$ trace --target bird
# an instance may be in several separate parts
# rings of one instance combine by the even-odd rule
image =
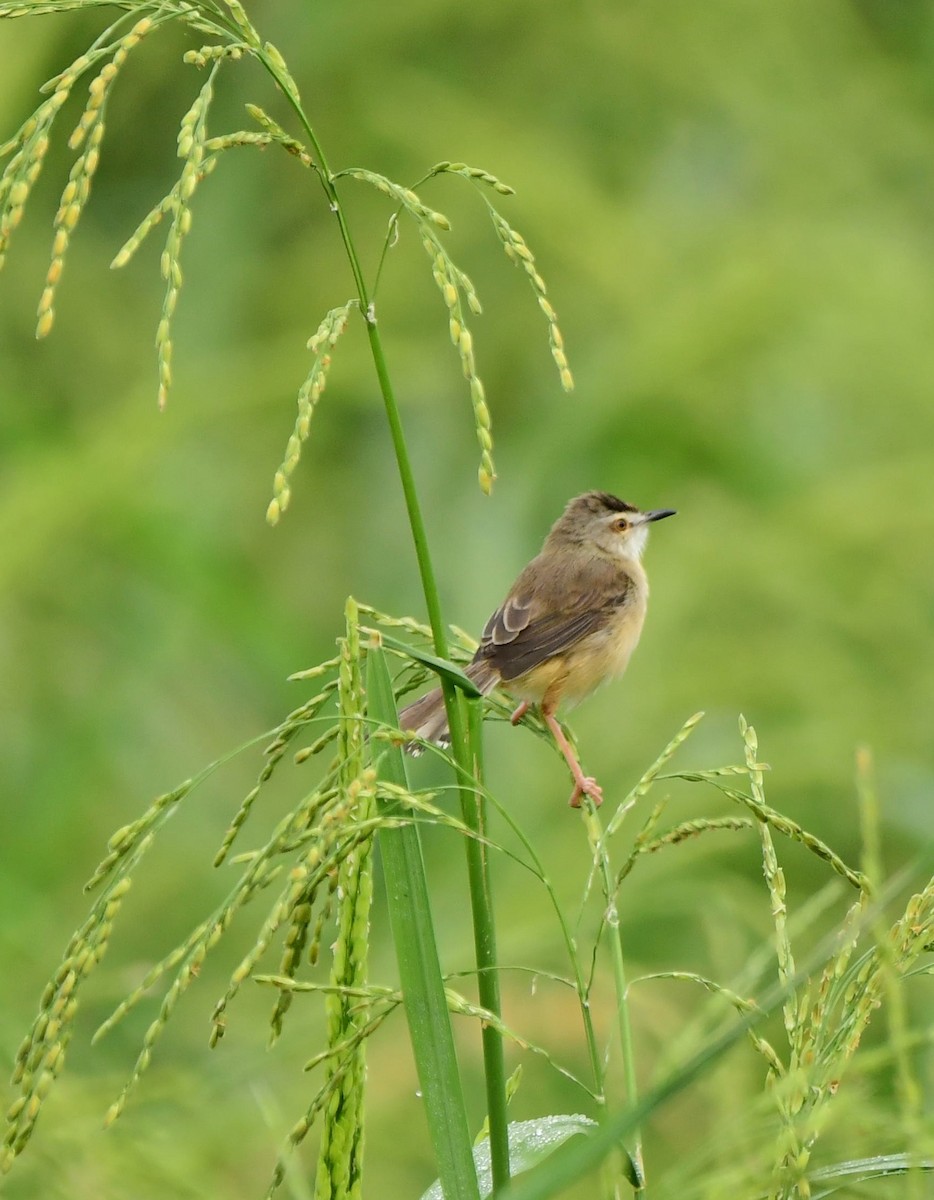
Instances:
[[[605,491],[590,491],[571,499],[547,536],[539,554],[522,570],[505,599],[487,621],[475,654],[465,672],[484,696],[498,687],[520,702],[509,719],[515,726],[533,705],[537,706],[571,772],[574,784],[569,804],[577,809],[585,795],[598,807],[604,795],[595,778],[586,775],[555,713],[560,705],[573,706],[591,694],[599,685],[623,674],[642,632],[649,592],[647,577],[641,562],[651,523],[677,514],[673,509],[643,510]],[[449,744],[450,738],[442,691],[437,687],[401,711],[398,728],[410,735],[406,749],[418,755],[427,743]]]

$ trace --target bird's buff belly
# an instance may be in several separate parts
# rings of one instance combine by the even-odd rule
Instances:
[[[573,706],[588,696],[602,684],[616,678],[624,672],[640,637],[644,616],[644,608],[640,613],[628,612],[624,619],[615,621],[611,627],[592,634],[564,653],[544,661],[525,674],[502,684],[503,688],[518,699],[536,704]]]

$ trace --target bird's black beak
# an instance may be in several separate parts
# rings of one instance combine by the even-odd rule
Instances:
[[[654,522],[671,516],[676,515],[676,510],[664,509],[666,510],[656,510],[650,511],[644,514],[644,522]]]

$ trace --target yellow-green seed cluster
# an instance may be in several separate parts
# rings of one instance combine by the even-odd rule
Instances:
[[[515,195],[515,190],[491,173],[481,168],[471,167],[464,163],[443,161],[435,165],[430,173],[434,175],[446,173],[451,174],[457,174],[475,183],[482,183],[502,195]]]
[[[434,672],[405,651],[386,644],[381,638],[380,629],[363,625],[362,632],[381,643],[388,654],[400,661],[402,669],[396,674],[394,682],[397,698],[419,688],[427,681],[437,681]],[[359,603],[360,614],[374,621],[380,628],[404,630],[415,637],[431,654],[434,650],[434,641],[432,632],[429,626],[410,617],[395,618],[363,603]],[[451,639],[448,650],[451,661],[462,664],[466,663],[472,658],[477,646],[477,641],[454,624],[448,626]],[[370,735],[376,739],[381,736],[377,730]],[[384,780],[380,782],[381,790],[387,786]]]
[[[351,807],[336,789],[318,790],[280,824],[271,840],[251,861],[235,892],[221,912],[229,925],[227,914],[252,899],[258,889],[267,887],[271,879],[283,873],[283,864],[273,861],[296,848],[295,833],[306,835],[299,840],[305,847],[296,862],[284,872],[286,884],[264,922],[251,947],[232,974],[225,992],[214,1008],[212,1045],[223,1036],[226,1010],[246,980],[250,978],[281,928],[291,926],[295,914],[310,902],[360,840],[371,837],[372,829],[351,825]]]
[[[489,494],[496,476],[492,455],[493,444],[490,412],[486,402],[484,385],[477,374],[472,334],[467,324],[465,306],[471,314],[480,315],[482,309],[472,281],[452,260],[434,230],[429,227],[422,227],[422,243],[432,262],[433,277],[448,310],[450,339],[459,353],[464,377],[468,384],[477,438],[481,449],[481,459],[478,471],[478,478],[482,492]]]
[[[212,1044],[223,1035],[225,1009],[283,924],[300,920],[302,897],[324,884],[327,891],[341,857],[362,837],[370,837],[370,831],[348,830],[332,775],[277,826],[263,850],[246,856],[247,866],[225,901],[182,942],[151,970],[97,1030],[96,1041],[140,1003],[157,981],[170,971],[176,972],[146,1033],[130,1079],[106,1115],[109,1124],[121,1114],[130,1093],[150,1063],[155,1046],[182,995],[198,975],[205,958],[228,929],[238,911],[253,900],[283,873],[282,855],[300,850],[299,862],[288,874],[286,887],[261,930],[252,949],[234,973],[226,993],[215,1010]],[[110,840],[108,853],[90,881],[90,887],[120,871],[119,884],[149,846],[155,830],[196,783],[189,780],[178,789],[158,798],[139,820],[117,831]],[[263,784],[267,782],[294,735],[316,716],[338,685],[335,679],[291,715],[277,730],[257,786],[249,793],[224,841],[224,853],[236,836]]]
[[[249,18],[244,7],[239,0],[222,0],[224,6],[228,11],[243,35],[246,44],[253,49],[260,46],[260,38]]]
[[[118,42],[113,56],[90,81],[85,109],[69,139],[69,148],[80,151],[71,168],[53,225],[53,242],[51,260],[38,308],[36,336],[41,339],[50,332],[54,319],[54,301],[71,235],[77,226],[89,195],[93,178],[99,164],[106,106],[113,82],[129,54],[153,26],[153,21],[147,17],[137,22]]]
[[[294,980],[308,944],[307,960],[312,964],[318,960],[324,926],[331,918],[335,900],[343,902],[339,887],[340,870],[344,861],[372,836],[373,829],[356,821],[357,788],[351,797],[342,796],[340,788],[334,788],[324,797],[315,820],[305,831],[302,841],[307,847],[302,858],[290,874],[291,886],[270,933],[283,924],[288,924],[280,967],[280,976]],[[271,1018],[271,1043],[281,1034],[283,1020],[291,1004],[292,994],[284,990],[279,996]],[[248,960],[248,973],[252,974],[269,940],[259,938]],[[313,928],[311,923],[315,905],[319,908]]]
[[[194,786],[194,780],[187,780],[176,788],[157,797],[137,820],[118,829],[108,840],[108,852],[85,885],[85,891],[92,891],[102,882],[118,871],[125,873],[148,848],[154,831],[165,822],[181,801],[187,796]]]
[[[533,254],[521,234],[514,230],[495,208],[488,204],[494,227],[502,242],[507,256],[525,271],[548,323],[550,345],[552,356],[557,367],[562,388],[567,392],[573,390],[574,383],[564,348],[564,340],[558,324],[557,315],[547,296],[546,284],[537,269]]]
[[[285,150],[297,158],[307,167],[314,167],[314,161],[304,145],[286,132],[283,127],[265,112],[260,106],[253,104],[247,104],[246,108],[250,115],[263,127],[270,139],[282,145]]]
[[[0,157],[12,156],[0,178],[0,267],[2,267],[12,233],[20,223],[31,189],[39,177],[49,145],[49,132],[55,117],[67,98],[75,79],[68,79],[54,92],[21,127],[16,136],[0,148]]]
[[[8,0],[4,3],[0,3],[0,19],[13,18],[30,15],[42,15],[56,13],[81,6],[81,0],[51,0],[47,3],[42,3],[38,0]]]
[[[172,323],[183,279],[180,259],[182,244],[192,225],[191,201],[200,182],[216,168],[219,155],[232,148],[244,146],[264,147],[276,141],[308,167],[314,165],[305,148],[255,105],[247,105],[249,111],[265,130],[261,133],[241,130],[212,137],[207,137],[206,122],[213,95],[214,78],[222,60],[237,60],[248,46],[241,44],[227,45],[207,45],[185,55],[185,60],[198,66],[211,66],[211,72],[194,103],[182,119],[177,138],[177,152],[183,163],[180,177],[169,193],[150,210],[117,253],[110,265],[116,270],[127,265],[148,234],[166,217],[172,218],[160,262],[160,268],[166,287],[156,339],[159,381],[158,398],[160,407],[164,407],[172,378]]]
[[[273,739],[264,751],[265,761],[255,785],[246,795],[223,837],[221,845],[214,859],[215,868],[223,864],[232,845],[246,821],[261,790],[270,779],[284,756],[289,745],[298,732],[316,719],[320,711],[337,689],[337,680],[329,680],[317,694],[291,713],[275,731]],[[332,668],[338,661],[333,659],[315,669],[315,675]]]
[[[678,732],[669,742],[655,761],[643,774],[638,782],[614,812],[608,822],[604,839],[609,839],[619,830],[625,817],[635,804],[647,794],[664,767],[687,739],[703,718],[703,711],[694,714],[686,721]]]
[[[716,831],[744,831],[752,828],[755,824],[751,819],[739,817],[725,817],[721,818],[701,818],[680,823],[645,844],[643,848],[643,853],[653,853],[668,845],[676,845],[686,840],[695,838],[706,833]]]
[[[765,820],[760,820],[759,829],[762,851],[763,872],[770,896],[779,983],[786,991],[782,1007],[784,1027],[790,1049],[787,1068],[776,1055],[770,1065],[768,1080],[771,1085],[783,1126],[778,1139],[777,1177],[802,1179],[807,1159],[796,1117],[799,1106],[795,1096],[799,1067],[797,1055],[798,999],[793,989],[795,964],[787,928],[786,890],[784,873],[778,861],[769,827]],[[746,761],[753,798],[761,810],[766,808],[762,768],[758,762],[758,740],[754,729],[741,717],[740,728],[744,741]]]
[[[722,794],[751,812],[758,820],[767,824],[771,830],[799,843],[824,861],[853,887],[861,891],[867,888],[867,881],[863,873],[851,867],[825,843],[795,822],[754,797],[724,783],[722,779],[723,770],[713,771],[681,771],[672,773],[669,777],[682,779],[692,782],[708,782],[714,785]]]
[[[784,873],[778,862],[768,825],[765,821],[760,821],[759,828],[762,849],[763,871],[771,899],[771,909],[774,928],[779,980],[783,987],[789,987],[795,976],[795,965],[787,929],[787,911]],[[754,728],[741,719],[741,730],[744,740],[747,767],[753,797],[761,809],[765,809],[765,795],[762,769],[757,760],[758,742]],[[794,1041],[796,1022],[796,1007],[793,995],[789,994],[783,1006],[785,1030],[790,1041]]]
[[[146,237],[168,215],[172,221],[160,262],[161,273],[166,282],[166,291],[156,337],[159,375],[159,404],[164,406],[171,381],[171,324],[177,304],[182,281],[180,254],[183,239],[191,229],[192,217],[190,202],[199,183],[215,169],[220,154],[235,147],[252,146],[263,148],[274,142],[279,142],[306,165],[311,165],[311,160],[301,145],[270,121],[271,131],[262,133],[241,130],[208,138],[206,134],[206,116],[213,94],[213,78],[218,64],[224,58],[237,58],[236,47],[214,47],[219,52],[209,57],[206,52],[213,47],[204,47],[201,51],[189,53],[204,56],[205,63],[215,63],[211,75],[195,102],[182,121],[178,136],[178,153],[185,161],[180,178],[169,193],[150,210],[120,249],[110,265],[115,270],[127,265]]]
[[[304,1113],[294,1124],[288,1135],[286,1147],[278,1159],[267,1194],[267,1200],[271,1199],[285,1178],[288,1155],[301,1144],[313,1126],[319,1114],[340,1106],[339,1089],[353,1068],[357,1051],[401,1002],[401,995],[380,989],[366,988],[361,996],[356,989],[342,989],[342,993],[350,1000],[357,1000],[354,1008],[359,1017],[357,1029],[346,1041],[315,1056],[305,1064],[305,1070],[312,1070],[323,1062],[330,1066],[330,1075],[319,1089]],[[327,1168],[325,1163],[321,1175],[323,1188],[328,1186]],[[258,981],[280,982],[274,978],[258,976]],[[333,989],[321,987],[311,989],[329,994]],[[295,987],[292,981],[285,980],[281,983]],[[358,1176],[353,1185],[358,1186]],[[353,1194],[359,1196],[359,1188]]]
[[[734,832],[746,831],[755,827],[758,823],[749,818],[738,817],[700,818],[680,823],[657,836],[652,836],[666,806],[662,801],[654,807],[642,828],[635,837],[631,853],[616,875],[617,887],[631,871],[641,855],[655,853],[669,846],[673,846],[711,832],[727,831]]]
[[[309,834],[301,868],[291,871],[293,891],[280,910],[290,918],[279,975],[256,977],[278,987],[280,994],[273,1013],[272,1030],[275,1039],[296,991],[322,992],[326,998],[328,1046],[306,1064],[306,1071],[324,1063],[326,1078],[302,1118],[293,1127],[273,1175],[270,1196],[284,1179],[288,1153],[303,1140],[320,1113],[324,1118],[317,1172],[316,1196],[358,1198],[362,1155],[362,1108],[365,1040],[399,1002],[399,997],[386,989],[372,989],[367,982],[367,959],[372,888],[372,839],[380,822],[375,814],[376,771],[364,765],[364,701],[360,663],[358,609],[352,598],[347,603],[347,634],[340,642],[338,673],[338,750],[333,769],[335,785],[332,803]],[[298,983],[294,977],[310,932],[309,958],[317,959],[323,923],[336,908],[332,966],[328,985]],[[234,977],[251,974],[258,958],[252,951]],[[314,908],[319,914],[312,930]]]
[[[210,75],[192,105],[182,119],[177,137],[177,154],[184,161],[180,177],[172,189],[143,219],[118,252],[110,265],[117,270],[128,263],[148,234],[167,215],[171,220],[160,262],[160,270],[166,285],[161,313],[155,339],[159,377],[158,400],[161,409],[165,406],[172,378],[172,351],[171,326],[183,280],[180,258],[182,244],[192,225],[191,201],[199,184],[217,166],[216,152],[227,148],[223,138],[209,148],[206,130],[207,117],[213,95],[214,79],[222,58],[215,57]]]
[[[902,916],[890,929],[881,931],[875,947],[852,962],[859,937],[867,918],[868,895],[864,894],[850,910],[840,932],[837,950],[825,965],[812,999],[810,987],[803,987],[798,1007],[797,1035],[791,1051],[794,1070],[789,1070],[784,1103],[795,1127],[786,1130],[778,1146],[774,1194],[785,1200],[810,1196],[808,1181],[804,1176],[815,1143],[826,1120],[828,1104],[836,1094],[847,1063],[855,1053],[870,1020],[890,991],[893,980],[900,982],[913,970],[920,955],[929,950],[934,931],[934,881],[910,899]],[[902,1098],[909,1110],[905,1118],[910,1122],[921,1095],[911,1074],[900,1083],[909,1093]]]
[[[205,153],[219,153],[232,148],[243,146],[254,146],[260,148],[264,148],[275,140],[267,134],[241,130],[209,138],[205,141]]]
[[[352,825],[350,806],[327,776],[320,787],[302,800],[298,807],[279,822],[263,849],[246,856],[246,868],[225,900],[184,942],[153,968],[100,1028],[94,1038],[102,1036],[140,1002],[155,982],[170,970],[178,969],[146,1034],[130,1079],[105,1118],[110,1123],[120,1115],[133,1088],[149,1065],[153,1051],[181,997],[199,973],[206,956],[228,930],[238,912],[265,891],[280,876],[287,881],[255,938],[254,944],[231,975],[227,989],[215,1007],[212,1020],[211,1045],[215,1045],[225,1033],[227,1008],[283,926],[292,929],[303,922],[305,907],[320,889],[329,890],[330,880],[345,855],[352,852],[359,842],[372,836],[372,830]],[[297,849],[300,855],[290,868],[281,859]]]
[[[88,917],[70,941],[58,970],[44,990],[38,1014],[29,1033],[20,1047],[15,1060],[13,1083],[19,1090],[19,1095],[8,1111],[5,1135],[0,1150],[0,1173],[5,1173],[29,1140],[44,1102],[64,1064],[66,1051],[78,1005],[78,994],[81,983],[101,961],[107,949],[114,921],[131,884],[129,876],[123,876],[115,881],[98,900]]]
[[[83,74],[99,63],[104,63],[91,82],[85,108],[69,142],[71,149],[82,149],[72,168],[61,199],[54,227],[52,256],[38,310],[37,337],[45,337],[51,329],[54,319],[54,296],[62,273],[65,253],[90,191],[91,182],[98,165],[104,128],[104,110],[112,83],[128,55],[157,22],[147,16],[135,23],[129,31],[114,36],[126,19],[122,18],[105,31],[91,49],[46,83],[41,90],[50,94],[27,120],[14,137],[0,148],[0,158],[11,156],[0,180],[0,267],[13,231],[20,223],[26,202],[43,166],[54,120]]]
[[[306,1063],[306,1071],[325,1064],[326,1079],[289,1136],[288,1145],[275,1170],[269,1196],[285,1178],[287,1154],[303,1140],[319,1115],[323,1115],[323,1130],[316,1177],[316,1197],[359,1197],[362,1152],[362,1106],[365,1042],[400,1000],[398,993],[370,986],[365,979],[372,883],[371,838],[383,820],[375,815],[375,792],[392,801],[395,811],[413,807],[421,815],[466,832],[463,825],[434,807],[429,800],[379,780],[373,767],[363,767],[363,696],[360,687],[359,609],[351,598],[347,605],[348,632],[341,645],[338,775],[344,780],[339,789],[348,802],[350,826],[359,835],[339,863],[334,898],[339,908],[331,977],[327,985],[297,983],[291,975],[259,976],[260,981],[272,983],[291,995],[298,991],[320,991],[328,997],[328,1046]],[[341,818],[341,829],[348,831],[348,813]],[[283,964],[295,961],[288,951]]]
[[[934,884],[910,901],[904,915],[891,930],[875,929],[876,946],[850,966],[867,914],[871,894],[866,876],[849,869],[840,872],[860,888],[860,897],[850,908],[836,943],[816,982],[809,979],[795,988],[795,966],[786,921],[784,876],[776,857],[768,826],[778,829],[765,802],[761,767],[757,762],[756,732],[742,720],[748,770],[763,842],[763,865],[772,904],[779,981],[786,993],[783,1004],[784,1026],[789,1048],[787,1063],[771,1060],[768,1079],[783,1124],[777,1140],[772,1194],[779,1200],[807,1199],[811,1193],[806,1173],[814,1146],[826,1119],[828,1102],[835,1095],[847,1061],[855,1052],[868,1022],[885,997],[889,998],[890,1021],[895,1020],[900,981],[928,944],[934,931]],[[920,1095],[907,1062],[899,1063],[900,1085],[906,1121],[917,1115]],[[826,849],[804,830],[782,830],[830,862]]]
[[[187,51],[183,56],[183,61],[187,64],[202,68],[220,59],[227,58],[237,62],[242,56],[246,47],[237,43],[205,45],[196,50]]]
[[[429,625],[410,617],[394,617],[362,602],[358,602],[358,610],[360,615],[374,620],[379,624],[388,628],[395,628],[404,629],[420,638],[428,644],[433,646],[432,631]]]
[[[287,508],[291,497],[291,477],[300,460],[302,445],[309,435],[311,422],[315,408],[326,386],[328,372],[332,361],[330,352],[345,329],[350,311],[356,302],[352,300],[339,307],[329,311],[316,332],[308,341],[308,347],[315,355],[308,374],[298,393],[298,412],[294,429],[289,439],[283,460],[274,477],[274,495],[267,508],[266,519],[271,525],[275,525]]]
[[[360,168],[350,168],[335,175],[335,179],[344,176],[368,183],[385,195],[393,199],[410,214],[420,225],[427,224],[446,230],[450,230],[450,223],[445,215],[424,204],[413,190],[396,183],[381,174]]]
[[[296,83],[288,68],[284,58],[279,50],[271,42],[267,41],[263,44],[262,52],[272,69],[274,76],[282,89],[293,101],[298,107],[301,103],[300,94]]]
[[[166,284],[162,311],[155,339],[156,343],[159,379],[158,398],[159,407],[164,408],[172,378],[171,369],[172,352],[171,325],[182,283],[180,257],[183,240],[190,230],[192,221],[191,201],[199,183],[206,175],[205,148],[207,115],[213,95],[214,78],[219,63],[215,62],[210,74],[191,107],[182,119],[177,138],[177,154],[184,162],[177,186],[173,190],[169,209],[172,219],[160,263],[161,272]]]
[[[329,1060],[328,1077],[340,1073],[325,1111],[316,1175],[315,1200],[360,1200],[363,1146],[363,1108],[365,1085],[365,1041],[359,1037],[363,1023],[361,1011],[344,989],[354,991],[366,988],[368,981],[369,920],[372,897],[372,836],[343,858],[338,875],[339,914],[330,978],[332,990],[327,999],[327,1047],[332,1054],[350,1041],[355,1049],[337,1061]],[[376,773],[363,767],[365,702],[362,680],[358,609],[351,597],[346,609],[347,633],[341,644],[339,675],[339,768],[342,788],[353,808],[353,818],[358,822],[371,822],[375,812],[374,788]]]
[[[116,254],[110,265],[112,269],[119,269],[127,265],[146,237],[151,231],[166,215],[174,212],[179,202],[179,187],[177,183],[171,191],[150,210]],[[206,160],[205,166],[206,170],[211,166],[212,160]]]
[[[489,494],[496,477],[492,454],[491,420],[483,384],[477,373],[472,334],[467,323],[465,309],[478,316],[482,309],[472,282],[467,274],[458,268],[441,242],[437,230],[450,230],[450,223],[446,217],[423,203],[417,193],[377,173],[362,169],[353,168],[338,174],[368,183],[398,203],[417,223],[423,245],[432,263],[433,276],[448,311],[450,337],[459,354],[463,373],[469,388],[477,436],[481,449],[478,479],[484,493]]]

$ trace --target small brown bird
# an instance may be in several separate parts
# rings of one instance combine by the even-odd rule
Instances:
[[[676,514],[669,509],[644,512],[608,493],[592,491],[572,499],[546,539],[542,549],[518,577],[503,604],[486,623],[478,650],[465,671],[484,695],[499,687],[521,701],[510,719],[516,725],[532,704],[538,706],[572,772],[574,787],[569,804],[578,808],[584,794],[600,805],[603,791],[592,777],[586,776],[554,713],[561,703],[575,705],[603,683],[623,673],[640,636],[647,606],[648,582],[641,562],[650,523]],[[419,739],[446,744],[450,736],[440,687],[402,710],[399,728],[413,732]]]

